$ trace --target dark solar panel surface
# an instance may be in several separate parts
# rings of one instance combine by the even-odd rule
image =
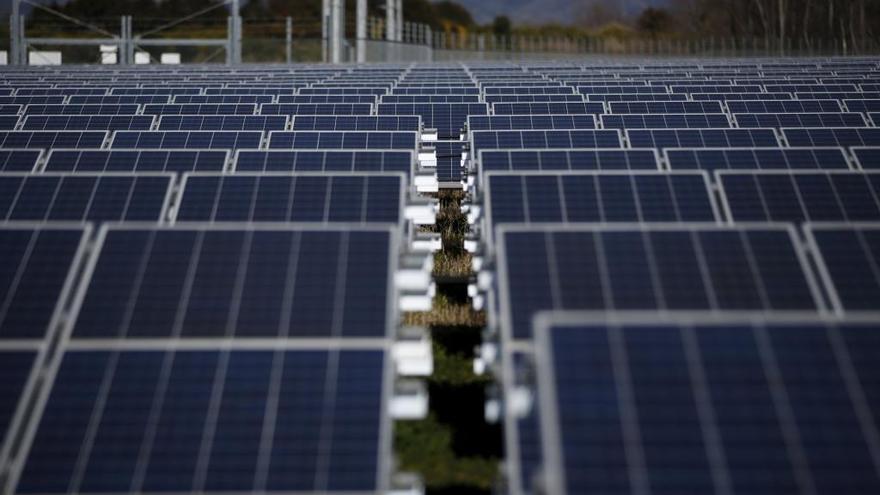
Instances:
[[[68,150],[60,149],[52,151],[47,161],[46,171],[51,172],[163,172],[220,171],[224,169],[229,152],[212,150]]]
[[[764,148],[748,149],[726,148],[680,149],[671,148],[664,150],[671,170],[691,170],[698,169],[710,171],[727,169],[735,170],[782,169],[797,170],[801,169],[846,170],[849,166],[846,156],[841,148],[790,148],[774,149]]]
[[[289,132],[273,132],[269,134],[269,149],[352,149],[379,150],[416,150],[418,138],[417,132],[390,132],[386,131],[378,132],[354,131],[293,131]]]
[[[117,131],[113,136],[112,142],[110,147],[116,149],[225,149],[232,150],[242,148],[259,148],[261,144],[263,133],[259,131],[144,131],[140,132],[130,131]]]
[[[820,272],[824,278],[827,286],[831,288],[832,300],[839,309],[849,311],[876,311],[880,302],[880,272],[876,271],[880,260],[880,228],[877,224],[855,225],[833,225],[808,227],[809,234],[816,247],[820,265]]]

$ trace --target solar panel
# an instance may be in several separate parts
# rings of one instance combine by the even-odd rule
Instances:
[[[82,255],[83,248],[82,244],[88,233],[88,228],[59,227],[47,226],[32,228],[20,226],[5,225],[0,227],[0,247],[2,266],[0,273],[0,292],[5,303],[0,319],[0,339],[42,339],[59,321],[62,307],[72,283],[74,268]]]
[[[597,128],[595,117],[589,114],[567,115],[531,115],[473,115],[468,117],[467,125],[468,131],[487,130],[526,130],[549,129],[593,129]]]
[[[0,149],[0,172],[33,172],[42,155],[42,151],[35,149]]]
[[[241,173],[234,175],[204,174],[188,174],[185,178],[183,191],[175,217],[176,221],[221,222],[307,222],[330,223],[385,223],[398,224],[402,218],[405,180],[402,174],[352,174],[322,175],[306,174],[262,175]]]
[[[360,345],[342,349],[333,346],[308,349],[245,348],[147,349],[141,350],[72,348],[63,353],[38,421],[16,489],[21,493],[102,492],[129,493],[152,492],[251,492],[367,493],[383,491],[390,426],[385,407],[389,389],[385,374],[388,359],[382,346]]]
[[[638,148],[702,148],[725,147],[734,148],[779,147],[779,142],[773,129],[657,129],[639,130],[626,130],[626,137],[631,147]]]
[[[166,101],[156,102],[154,103],[195,104],[253,104],[274,103],[274,95],[176,95],[171,102]]]
[[[65,96],[0,96],[0,105],[19,105],[23,106],[35,104],[36,105],[59,105],[65,102]]]
[[[880,147],[852,147],[851,149],[855,158],[856,163],[861,169],[866,170],[880,169]]]
[[[167,95],[127,95],[123,96],[115,95],[109,96],[71,96],[69,100],[68,104],[83,105],[128,105],[133,104],[137,105],[150,104],[166,104],[170,103],[171,97]]]
[[[0,131],[0,148],[41,148],[45,149],[56,148],[98,148],[102,147],[107,138],[107,133],[103,131]]]
[[[21,110],[21,105],[0,105],[0,115],[18,115]]]
[[[154,116],[136,115],[28,115],[21,130],[104,130],[108,131],[123,130],[150,130],[154,120]]]
[[[384,115],[380,116],[298,116],[293,119],[292,130],[297,131],[378,131],[421,131],[421,125],[419,116],[405,116]]]
[[[880,275],[877,270],[880,262],[880,226],[873,224],[808,224],[806,228],[809,243],[814,247],[820,274],[828,290],[833,306],[841,311],[876,311],[880,304]]]
[[[848,99],[843,102],[847,110],[851,112],[862,112],[860,113],[876,112],[880,111],[880,99],[875,100],[853,99]]]
[[[386,150],[416,150],[418,146],[418,133],[414,132],[398,131],[391,132],[383,131],[302,131],[282,132],[277,131],[269,133],[269,149],[363,149]]]
[[[745,113],[837,113],[842,111],[839,100],[759,100],[757,101],[730,101],[726,103],[730,114]]]
[[[143,113],[147,115],[252,115],[256,113],[256,104],[149,104],[144,106]]]
[[[578,86],[577,91],[583,95],[600,94],[668,94],[668,90],[666,86],[662,86],[653,85],[649,86],[645,85],[607,85],[597,86]]]
[[[775,149],[765,148],[747,149],[721,148],[679,149],[669,148],[665,150],[667,162],[671,170],[702,170],[711,171],[724,169],[741,170],[776,169],[790,170],[807,169],[830,170],[848,170],[849,166],[846,156],[841,148],[785,148]]]
[[[408,176],[412,176],[415,159],[412,151],[373,151],[365,150],[303,151],[269,151],[241,150],[235,155],[234,172],[403,172]]]
[[[650,171],[659,169],[659,160],[655,149],[589,149],[543,150],[528,149],[530,150],[487,150],[479,153],[479,170],[483,172],[492,171],[528,171],[533,170],[556,171],[597,170],[643,170]]]
[[[20,118],[16,115],[0,115],[0,130],[14,130],[17,126]]]
[[[377,108],[378,115],[416,115],[420,116],[425,127],[437,129],[439,139],[458,139],[467,120],[469,115],[488,115],[488,107],[482,103],[405,104],[380,103]]]
[[[435,152],[436,166],[436,174],[438,182],[442,185],[446,185],[455,186],[460,185],[465,173],[463,166],[464,153],[467,143],[460,141],[435,141],[430,144],[434,147]]]
[[[259,108],[259,114],[264,115],[285,115],[289,116],[302,115],[371,115],[373,112],[373,105],[369,104],[262,104]]]
[[[65,104],[42,105],[30,104],[25,107],[24,112],[25,115],[134,115],[139,113],[140,105],[89,105],[85,104],[81,105]]]
[[[603,103],[599,102],[567,102],[563,103],[495,103],[491,105],[493,115],[525,115],[529,114],[552,115],[575,114],[592,114],[596,115],[605,113],[605,107]]]
[[[484,100],[488,103],[492,104],[505,103],[516,103],[567,102],[579,103],[584,101],[584,96],[580,94],[494,94],[484,96]]]
[[[575,90],[570,86],[527,86],[523,87],[514,85],[509,86],[487,86],[483,88],[483,92],[488,95],[495,94],[572,94]]]
[[[278,96],[278,103],[283,104],[321,104],[334,103],[357,104],[375,104],[377,101],[377,96],[369,94],[338,94],[328,95],[282,95]]]
[[[490,238],[498,225],[510,224],[556,224],[578,222],[605,223],[643,223],[718,222],[720,218],[713,200],[706,173],[634,172],[554,172],[485,172],[485,193],[486,222]]]
[[[580,148],[622,148],[619,131],[615,130],[536,130],[534,131],[476,131],[471,133],[471,152],[477,155],[481,150],[494,149],[551,149]]]
[[[792,99],[791,93],[731,93],[690,93],[691,99],[695,101],[710,101],[723,102],[741,100],[783,100]],[[837,99],[831,96],[823,95],[813,99]],[[803,99],[798,96],[797,99]]]
[[[620,318],[613,322],[565,313],[540,321],[537,368],[548,493],[629,493],[634,486],[656,493],[796,493],[805,491],[829,493],[878,490],[880,483],[871,452],[876,405],[875,380],[876,323],[851,321],[821,322],[814,319],[764,319],[693,317]],[[840,476],[842,459],[830,453],[846,451],[845,476]]]
[[[229,156],[227,151],[205,150],[75,150],[55,149],[49,154],[46,165],[46,172],[160,172],[223,171]]]
[[[84,297],[73,328],[73,338],[228,338],[282,337],[291,339],[314,338],[386,338],[395,322],[390,316],[396,303],[391,290],[393,268],[391,261],[396,259],[395,228],[346,226],[334,228],[279,228],[238,230],[233,227],[140,228],[112,227],[105,235],[95,266],[84,286]]]
[[[787,127],[791,128],[800,127],[866,127],[866,122],[862,114],[858,113],[761,113],[757,114],[734,114],[733,118],[739,128],[780,128]]]
[[[715,227],[704,224],[648,226],[637,227],[622,225],[614,227],[500,226],[496,232],[499,285],[499,308],[503,331],[512,339],[531,339],[531,317],[540,311],[555,309],[577,310],[728,310],[751,311],[816,310],[820,304],[816,289],[792,229],[779,226]]]
[[[674,101],[659,101],[655,102],[609,102],[610,113],[615,114],[714,114],[723,113],[720,103],[716,102]]]
[[[159,120],[158,130],[197,131],[262,131],[285,130],[287,126],[287,116],[241,115],[162,115]]]
[[[688,95],[684,94],[659,94],[655,93],[647,94],[626,94],[617,93],[613,94],[592,94],[586,95],[587,100],[591,102],[642,102],[665,101],[688,101]]]
[[[110,148],[121,149],[221,149],[259,148],[261,144],[263,133],[258,131],[116,131],[113,136]]]
[[[7,221],[93,221],[160,221],[164,214],[167,202],[170,197],[172,179],[171,175],[129,175],[41,174],[37,175],[19,173],[0,175],[0,190],[4,199],[0,202],[0,217]]]
[[[880,221],[880,174],[860,172],[836,171],[761,172],[719,171],[718,176],[722,199],[731,221],[746,222],[778,221],[783,222],[824,221]]]
[[[780,130],[789,146],[840,146],[844,147],[859,146],[880,146],[880,128],[784,128]]]
[[[480,103],[480,96],[477,94],[411,94],[407,95],[394,94],[381,96],[380,103],[397,104],[428,104],[451,103]]]
[[[19,431],[16,424],[14,425],[16,413],[21,408],[20,403],[22,398],[26,396],[29,392],[31,374],[38,356],[36,349],[0,348],[0,372],[4,378],[0,390],[0,442],[0,448],[4,445],[5,441]]]
[[[616,114],[614,115],[601,115],[602,127],[606,129],[636,129],[683,128],[731,128],[730,121],[726,114]]]

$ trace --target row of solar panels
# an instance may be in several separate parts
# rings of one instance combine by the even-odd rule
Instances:
[[[4,378],[0,393],[0,437],[3,441],[4,491],[18,493],[169,491],[387,492],[391,470],[391,423],[395,405],[393,376],[400,363],[392,358],[390,343],[396,324],[396,291],[393,281],[400,249],[400,228],[389,226],[219,226],[159,227],[153,224],[107,226],[96,233],[87,226],[56,223],[39,227],[10,223],[0,226],[0,242],[4,255],[0,275],[5,303],[0,318],[0,365]],[[49,347],[47,335],[60,345]]]

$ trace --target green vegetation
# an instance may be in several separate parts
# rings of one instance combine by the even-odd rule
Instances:
[[[395,449],[402,471],[418,472],[424,478],[429,494],[488,494],[497,480],[502,444],[500,426],[487,424],[483,418],[486,388],[491,382],[491,376],[473,374],[474,351],[480,343],[486,322],[485,313],[473,310],[464,290],[471,272],[470,255],[463,249],[463,241],[468,229],[466,218],[461,212],[461,203],[465,196],[462,192],[445,191],[438,194],[441,206],[435,230],[443,237],[444,250],[435,257],[435,275],[439,281],[452,279],[452,283],[440,283],[432,312],[405,314],[403,320],[404,325],[428,326],[431,330],[434,343],[434,374],[427,379],[430,398],[430,414],[424,421],[398,422],[395,427]]]

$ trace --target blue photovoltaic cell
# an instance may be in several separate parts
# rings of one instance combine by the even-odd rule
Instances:
[[[111,89],[110,95],[173,95],[192,94],[194,95],[202,93],[202,88],[196,87],[163,87],[141,88],[118,88],[116,87]]]
[[[608,149],[604,150],[586,149],[566,150],[494,150],[482,151],[479,156],[481,171],[499,170],[504,171],[555,170],[658,170],[659,166],[656,151],[648,149],[630,149],[624,150]]]
[[[227,151],[193,150],[53,150],[47,161],[46,172],[158,172],[223,171],[228,157]]]
[[[14,115],[0,115],[0,130],[14,130],[17,126],[19,120],[18,116]]]
[[[384,115],[382,116],[298,116],[293,118],[292,130],[297,131],[406,131],[420,131],[420,116],[402,116]]]
[[[760,172],[721,171],[718,176],[718,181],[732,221],[745,222],[861,221],[880,221],[880,173],[848,172]]]
[[[414,132],[360,131],[294,131],[290,132],[272,132],[269,136],[269,149],[338,149],[393,150],[417,150],[418,133]]]
[[[199,175],[187,175],[177,210],[175,221],[244,222],[296,222],[399,223],[402,215],[402,190],[403,178],[399,175],[263,175],[247,174],[225,175]]]
[[[5,105],[0,105],[0,115],[18,115],[21,109],[21,105],[7,105],[3,104]]]
[[[33,229],[7,226],[0,228],[0,297],[5,303],[4,311],[0,315],[0,339],[42,339],[49,330],[49,326],[61,298],[65,284],[74,265],[84,233],[82,229],[67,228],[63,229]],[[6,201],[12,199],[3,194]]]
[[[133,104],[137,105],[148,104],[166,104],[170,102],[170,97],[167,95],[143,95],[139,96],[133,95],[127,95],[123,96],[115,95],[109,96],[71,96],[68,104],[76,104],[80,105],[84,104],[113,105],[128,105]]]
[[[668,93],[666,86],[660,86],[632,85],[628,86],[606,85],[600,86],[578,86],[577,91],[583,95],[598,94],[666,94]]]
[[[781,130],[789,146],[841,146],[845,147],[858,146],[880,146],[880,128],[824,128],[790,129],[785,128]]]
[[[877,269],[880,264],[880,227],[876,224],[863,225],[815,226],[807,228],[809,235],[813,238],[818,249],[817,253],[828,288],[834,293],[832,299],[841,309],[849,311],[876,311],[880,306],[880,273]]]
[[[718,222],[707,177],[700,173],[673,174],[658,172],[637,172],[614,173],[605,172],[527,173],[493,172],[485,175],[487,221],[491,233],[496,226],[509,223],[522,224],[584,222],[596,223],[683,222]]]
[[[22,149],[18,150],[6,149],[0,149],[0,172],[30,172],[34,170],[37,162],[41,156],[42,150],[32,150]]]
[[[104,131],[129,130],[150,130],[155,117],[143,115],[28,115],[21,130],[43,130],[47,131],[60,130],[100,130]]]
[[[488,113],[487,104],[479,103],[404,104],[380,103],[377,109],[378,115],[420,115],[425,128],[437,129],[439,139],[458,139],[469,115],[484,115]]]
[[[584,101],[584,96],[580,94],[498,94],[494,95],[485,95],[484,98],[486,102],[490,104],[503,103],[559,103],[572,102],[576,103]]]
[[[668,129],[640,130],[626,130],[627,139],[631,147],[638,148],[708,148],[719,147],[742,148],[769,147],[774,148],[779,147],[779,143],[773,129]]]
[[[545,131],[477,131],[471,133],[472,144],[471,152],[475,154],[482,150],[495,149],[544,149],[585,148],[622,148],[619,131],[615,130],[553,130]]]
[[[841,112],[841,107],[838,100],[760,100],[756,101],[730,101],[726,103],[730,114],[749,113],[824,113],[828,112],[835,113]]]
[[[867,170],[880,169],[880,147],[853,147],[852,151],[857,163],[862,169]]]
[[[483,88],[483,92],[488,95],[495,94],[572,94],[575,90],[570,86],[533,86],[519,87],[514,84],[510,86],[487,86]]]
[[[359,151],[355,150],[335,151],[259,151],[243,150],[238,152],[235,163],[235,172],[318,172],[322,171],[333,172],[404,172],[408,177],[412,175],[414,163],[413,153],[408,151]]]
[[[155,102],[158,103],[191,104],[252,104],[273,103],[275,98],[271,95],[178,95],[170,102]]]
[[[731,101],[778,100],[792,99],[792,93],[731,93],[691,93],[692,100],[699,102],[726,102]],[[827,94],[822,94],[818,99],[835,99],[834,97]]]
[[[441,183],[458,183],[463,180],[464,171],[462,162],[463,158],[463,152],[467,143],[460,141],[435,141],[431,143],[435,150],[437,180]]]
[[[377,100],[376,95],[363,94],[359,95],[355,94],[336,94],[332,95],[282,95],[278,96],[278,103],[283,104],[319,104],[332,103],[355,104],[363,103],[370,104],[375,104]]]
[[[101,148],[107,137],[107,133],[103,131],[0,131],[0,148],[40,148],[44,149],[59,148]]]
[[[367,230],[225,230],[221,229],[111,230],[106,235],[73,330],[74,338],[102,337],[151,338],[184,337],[251,337],[330,338],[387,337],[392,294],[389,290],[393,244],[390,229],[374,228]]]
[[[734,114],[733,117],[739,127],[744,128],[825,127],[863,127],[867,124],[861,113],[761,113],[759,114]]]
[[[797,170],[801,169],[846,170],[850,168],[842,148],[798,148],[714,149],[707,148],[699,149],[677,149],[671,148],[664,150],[671,170],[704,170],[709,171],[729,169],[735,170],[782,169]]]
[[[588,101],[595,102],[631,102],[654,101],[688,101],[688,95],[684,94],[625,94],[617,93],[615,94],[594,94],[586,95]]]
[[[655,493],[802,493],[807,485],[811,494],[870,493],[880,490],[880,480],[871,453],[878,402],[872,387],[876,385],[876,361],[870,356],[879,349],[876,323],[754,322],[687,321],[596,324],[574,322],[550,325],[540,329],[539,381],[553,390],[540,389],[545,454],[560,461],[547,472],[553,493],[631,493],[635,485]]]
[[[630,129],[695,128],[731,128],[730,122],[726,114],[618,114],[612,115],[601,115],[602,127],[606,129]]]
[[[567,226],[559,229],[531,227],[501,229],[497,236],[499,279],[504,285],[499,302],[502,320],[515,339],[529,339],[531,318],[539,311],[555,309],[578,310],[748,310],[754,311],[816,310],[817,302],[791,233],[783,228],[772,227],[741,229],[688,226],[659,228],[647,227],[637,230]]]
[[[480,103],[480,96],[477,94],[415,94],[405,95],[394,94],[392,95],[385,95],[381,97],[380,103],[401,104],[427,104],[450,103]]]
[[[574,114],[592,114],[597,115],[605,113],[605,108],[603,102],[557,102],[553,103],[496,103],[492,104],[493,115],[525,115],[530,114],[551,115]]]
[[[179,131],[266,131],[285,130],[287,125],[287,116],[239,115],[162,115],[159,121],[158,130]]]
[[[595,116],[587,114],[580,114],[576,115],[504,115],[482,116],[469,116],[468,121],[468,131],[491,130],[524,130],[557,129],[561,130],[576,129],[596,129]]]
[[[373,104],[261,104],[258,113],[262,115],[285,115],[289,116],[302,115],[371,115],[373,110]]]
[[[22,106],[34,104],[40,105],[55,104],[59,105],[64,103],[65,96],[0,96],[0,105],[20,105]]]
[[[880,111],[880,99],[872,100],[847,99],[843,102],[849,112],[862,112],[860,113],[876,112]]]
[[[0,175],[0,190],[2,194],[0,201],[0,218],[9,221],[160,221],[170,192],[171,176],[103,175],[68,175],[41,174],[37,175]]]
[[[138,113],[139,105],[134,104],[120,105],[87,105],[61,104],[39,105],[32,104],[25,107],[24,115],[134,115]]]
[[[690,102],[686,101],[682,102],[674,101],[669,102],[662,101],[658,102],[609,102],[610,113],[615,114],[712,114],[724,113],[719,102]]]
[[[253,115],[256,111],[256,104],[164,104],[146,104],[143,113],[147,115]]]
[[[10,431],[11,424],[17,409],[26,389],[26,385],[30,376],[36,356],[36,352],[28,350],[5,350],[0,350],[0,373],[3,377],[0,387],[0,446],[2,446],[6,438],[16,431]]]
[[[262,140],[263,133],[259,131],[119,131],[114,133],[111,148],[120,149],[218,149],[259,148]]]
[[[151,351],[77,350],[64,353],[17,486],[17,493],[112,493],[323,492],[368,493],[378,491],[385,424],[384,405],[386,390],[384,351],[366,347],[341,350],[209,350]]]

